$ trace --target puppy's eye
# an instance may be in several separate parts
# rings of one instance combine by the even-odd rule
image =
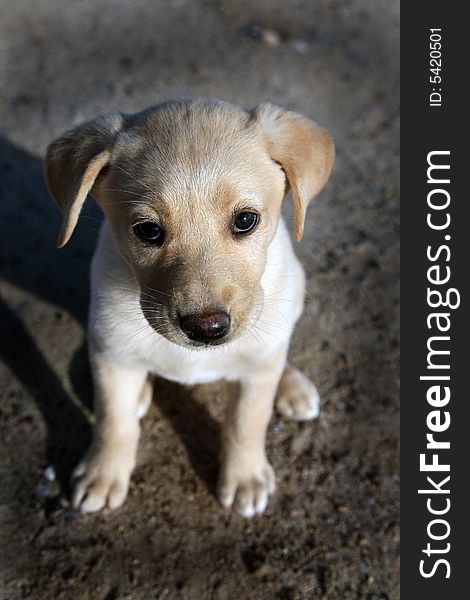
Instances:
[[[136,235],[145,242],[159,246],[163,245],[164,237],[164,232],[162,228],[156,223],[150,221],[146,221],[134,225],[133,229]]]
[[[252,210],[243,210],[238,213],[235,217],[232,225],[232,229],[233,233],[238,234],[245,234],[251,232],[255,228],[259,221],[259,214]]]

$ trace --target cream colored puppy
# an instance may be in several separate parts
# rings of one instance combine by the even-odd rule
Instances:
[[[291,188],[294,205],[294,229],[297,240],[301,238],[307,205],[325,184],[333,164],[334,150],[330,135],[307,118],[265,103],[248,112],[221,101],[200,99],[167,102],[135,115],[109,114],[71,130],[49,146],[44,169],[49,189],[64,215],[57,246],[63,247],[71,236],[88,193],[95,197],[106,216],[92,265],[92,294],[88,336],[95,391],[95,422],[92,446],[76,470],[73,504],[84,512],[118,507],[124,502],[135,463],[140,430],[139,419],[145,414],[152,397],[151,373],[184,384],[206,383],[222,379],[238,382],[239,394],[228,406],[225,422],[218,493],[221,503],[247,517],[264,511],[276,482],[265,452],[265,437],[275,398],[279,412],[294,419],[312,419],[319,414],[319,398],[313,383],[286,362],[290,336],[303,307],[304,276],[280,213],[283,198]]]

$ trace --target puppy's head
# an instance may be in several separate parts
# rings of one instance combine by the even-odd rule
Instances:
[[[45,163],[45,173],[49,189],[64,216],[57,246],[63,247],[71,237],[88,192],[94,196],[108,219],[117,249],[131,269],[139,286],[142,311],[152,327],[172,342],[190,347],[227,342],[243,333],[255,322],[263,306],[261,279],[266,263],[267,249],[276,232],[283,198],[290,187],[294,203],[294,229],[297,240],[301,238],[307,205],[325,184],[331,169],[334,151],[330,136],[313,122],[299,115],[265,103],[248,112],[219,101],[189,100],[162,104],[136,115],[115,114],[102,116],[67,133],[49,146]]]

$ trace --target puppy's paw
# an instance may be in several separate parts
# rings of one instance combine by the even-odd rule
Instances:
[[[118,456],[103,452],[90,452],[74,471],[72,478],[74,489],[72,497],[72,503],[74,507],[84,513],[99,511],[105,507],[116,509],[123,504],[127,496],[130,478],[133,466],[127,459],[122,459]]]
[[[273,470],[270,464],[265,459],[259,468],[254,469],[252,465],[245,467],[241,465],[232,465],[224,469],[222,473],[218,488],[218,497],[221,503],[224,507],[228,508],[233,506],[238,513],[246,518],[250,518],[256,514],[260,514],[264,512],[268,502],[269,495],[273,493],[275,489],[275,478]]]
[[[280,382],[276,400],[276,409],[284,416],[296,420],[310,420],[318,417],[320,410],[320,398],[317,390],[314,384],[298,370],[288,365],[283,374]]]

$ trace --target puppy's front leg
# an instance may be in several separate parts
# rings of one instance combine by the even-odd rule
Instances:
[[[72,500],[74,506],[84,512],[98,511],[107,505],[111,509],[119,507],[124,501],[127,495],[130,477],[135,464],[137,448],[140,431],[138,418],[139,400],[145,388],[147,375],[146,370],[115,363],[98,352],[91,345],[90,352],[95,392],[94,402],[96,419],[91,447],[83,460],[74,471],[75,487]]]
[[[240,381],[240,396],[230,402],[225,420],[221,470],[218,493],[221,503],[226,507],[234,506],[238,513],[246,517],[251,517],[256,513],[262,513],[266,508],[269,494],[273,493],[275,488],[275,479],[273,470],[266,457],[265,448],[266,431],[272,413],[274,400],[279,381],[286,361],[286,351],[282,350],[265,365],[257,371],[250,373],[247,378]]]

